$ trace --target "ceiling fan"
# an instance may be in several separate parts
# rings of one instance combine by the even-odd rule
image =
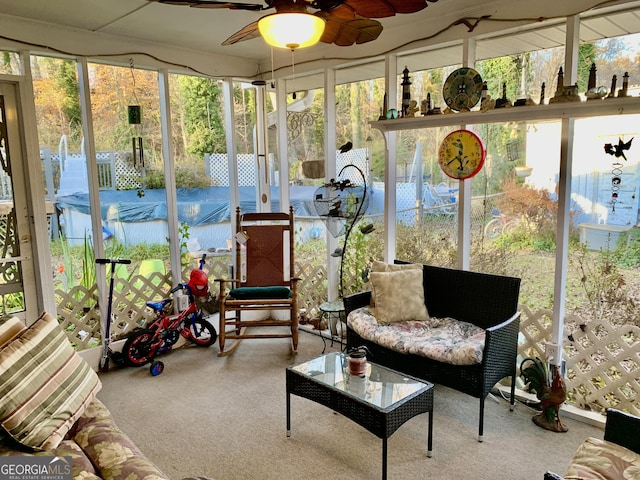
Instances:
[[[382,24],[373,18],[393,17],[396,13],[405,14],[417,12],[427,7],[428,2],[437,2],[438,0],[270,0],[264,0],[265,5],[250,3],[207,0],[147,0],[164,4],[188,6],[198,8],[262,11],[274,8],[275,12],[249,24],[225,40],[221,45],[231,45],[239,42],[256,38],[262,34],[266,41],[272,45],[293,49],[307,46],[319,41],[340,46],[347,46],[366,43],[375,40],[383,30]],[[294,24],[300,29],[309,30],[311,26],[302,27],[301,18],[308,18],[323,25],[324,29],[320,28],[314,41],[305,45],[294,43],[284,43],[280,45],[271,42],[263,30],[266,20],[272,20],[291,14],[299,14]],[[272,27],[276,29],[287,30],[282,27]],[[309,9],[318,10],[310,13]]]

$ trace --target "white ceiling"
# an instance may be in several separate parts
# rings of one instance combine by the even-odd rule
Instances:
[[[223,9],[200,9],[160,4],[141,0],[0,0],[0,48],[9,49],[29,48],[37,52],[54,52],[125,63],[133,61],[136,66],[167,66],[174,71],[187,69],[208,75],[251,78],[264,77],[291,75],[291,54],[287,51],[273,51],[259,38],[224,47],[220,44],[229,36],[266,13]],[[565,17],[570,14],[581,14],[580,36],[583,41],[640,32],[640,1],[566,0],[439,0],[420,12],[380,20],[385,29],[377,40],[363,45],[344,47],[321,44],[295,52],[296,75],[320,70],[325,66],[353,66],[337,76],[337,82],[384,75],[382,58],[386,53],[413,54],[404,56],[401,63],[413,70],[459,63],[462,55],[461,42],[467,35],[477,38],[477,58],[484,58],[563,45],[565,40]],[[478,17],[490,14],[490,20],[481,21],[471,34],[465,25],[452,25],[464,17]],[[247,3],[263,3],[258,0],[241,0]]]

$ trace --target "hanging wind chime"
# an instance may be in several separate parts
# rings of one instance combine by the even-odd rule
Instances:
[[[623,164],[620,159],[628,160],[624,152],[630,149],[632,144],[633,138],[626,142],[619,138],[618,144],[614,145],[610,143],[605,144],[604,147],[605,153],[614,156],[611,173],[611,199],[610,201],[612,214],[616,212],[616,205],[619,200],[619,193],[622,186]]]
[[[133,84],[133,94],[137,104],[128,106],[128,123],[134,127],[135,134],[132,138],[132,145],[133,163],[135,170],[140,169],[140,187],[137,192],[138,197],[142,198],[145,194],[144,188],[145,186],[145,180],[146,174],[144,160],[144,151],[141,133],[142,127],[142,110],[137,97],[133,60],[130,60],[130,68]]]

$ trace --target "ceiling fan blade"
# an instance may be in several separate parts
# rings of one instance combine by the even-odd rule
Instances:
[[[383,18],[393,16],[396,14],[403,14],[414,13],[427,7],[427,0],[345,0],[342,6],[351,10],[356,14],[366,18]],[[438,1],[436,0],[428,0],[431,1]]]
[[[325,29],[320,41],[325,43],[334,44],[341,46],[349,46],[355,44],[360,44],[369,42],[377,39],[383,29],[382,25],[376,20],[358,17],[354,18],[345,18],[332,15],[326,12],[317,12],[316,15],[326,20]]]
[[[148,1],[171,5],[188,6],[195,8],[224,9],[259,11],[263,10],[268,7],[257,4],[234,2],[227,2],[211,0],[146,0]]]
[[[260,33],[258,29],[258,20],[247,25],[237,32],[232,35],[223,42],[222,45],[225,46],[231,45],[239,42],[248,40],[256,38],[260,36]]]

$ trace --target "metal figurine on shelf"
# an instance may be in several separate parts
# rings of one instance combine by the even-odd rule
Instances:
[[[503,82],[502,87],[502,97],[497,99],[496,98],[495,107],[496,109],[501,108],[506,108],[511,107],[513,106],[510,100],[508,100],[506,92],[506,82]]]
[[[486,111],[495,108],[496,100],[491,98],[491,96],[488,92],[487,82],[483,82],[481,94],[481,98],[480,109],[482,111]]]
[[[587,100],[600,100],[606,98],[609,94],[609,90],[604,86],[597,86],[596,83],[596,68],[595,63],[592,63],[589,73],[589,76],[587,90],[585,93]]]
[[[625,72],[623,76],[623,83],[622,87],[618,92],[617,96],[620,97],[627,97],[628,93],[629,73]]]
[[[544,105],[545,97],[545,91],[546,85],[545,87],[545,82],[542,82],[541,87],[540,97],[539,101],[539,105]]]
[[[421,103],[420,112],[422,116],[427,116],[430,109],[431,98],[430,93],[427,93],[427,98],[422,100]]]
[[[556,89],[555,96],[558,96],[562,94],[564,87],[564,75],[562,66],[560,66],[559,69],[557,77],[557,85]]]
[[[557,88],[554,97],[549,99],[549,104],[565,102],[580,102],[581,99],[578,93],[578,85],[576,84],[568,86],[564,86],[564,74],[561,66],[558,73]]]
[[[410,88],[411,84],[408,67],[405,67],[403,71],[402,92],[402,96],[401,115],[403,118],[408,116],[411,103],[411,97]]]
[[[381,113],[378,119],[379,120],[384,120],[386,119],[386,115],[388,108],[388,104],[387,93],[385,93],[383,99],[383,105],[381,111]]]
[[[587,91],[588,92],[592,89],[596,88],[596,71],[597,71],[595,63],[592,63],[589,72]]]
[[[615,73],[612,77],[610,90],[609,94],[607,98],[615,98],[616,94],[617,75]]]

